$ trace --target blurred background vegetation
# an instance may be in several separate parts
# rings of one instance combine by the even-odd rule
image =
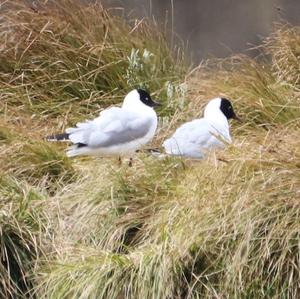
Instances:
[[[154,17],[162,28],[166,29],[171,33],[172,29],[179,40],[183,41],[187,48],[187,53],[193,57],[193,61],[196,65],[202,60],[212,56],[221,57],[226,57],[234,53],[246,53],[253,56],[258,54],[247,50],[260,44],[262,38],[267,37],[274,29],[274,23],[279,22],[287,22],[293,25],[300,25],[300,2],[296,0],[266,0],[262,1],[256,0],[249,1],[229,0],[222,1],[214,0],[206,1],[190,0],[186,1],[174,0],[133,0],[129,1],[115,0],[104,0],[103,3],[105,7],[125,8],[124,15],[129,19],[133,18]]]

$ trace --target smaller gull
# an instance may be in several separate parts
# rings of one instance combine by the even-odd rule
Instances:
[[[203,159],[208,151],[214,148],[223,148],[225,143],[231,143],[228,119],[234,119],[241,120],[236,116],[231,103],[228,99],[222,98],[216,98],[209,101],[204,110],[204,117],[185,123],[179,127],[171,137],[163,142],[163,146],[167,154],[199,159]]]
[[[67,150],[67,156],[71,157],[79,155],[122,156],[128,156],[131,158],[134,152],[153,139],[157,126],[157,115],[153,108],[161,105],[152,100],[148,92],[141,89],[135,89],[128,93],[125,98],[121,107],[112,107],[100,112],[100,116],[92,120],[88,120],[84,122],[77,123],[76,127],[66,129],[65,133],[47,137],[47,141],[69,141],[74,144]]]

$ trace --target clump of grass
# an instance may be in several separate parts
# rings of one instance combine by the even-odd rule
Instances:
[[[223,60],[210,61],[206,66],[200,67],[199,71],[193,80],[195,89],[201,99],[215,97],[219,95],[226,96],[238,103],[236,106],[242,116],[247,116],[246,122],[250,125],[269,127],[267,126],[286,125],[291,124],[298,120],[299,116],[299,111],[297,95],[290,89],[283,85],[277,83],[277,78],[271,69],[270,63],[259,62],[244,56],[237,56]],[[195,101],[192,105],[199,103]]]
[[[247,120],[248,125],[264,127],[286,125],[299,125],[299,101],[297,93],[297,82],[299,74],[298,56],[299,40],[299,27],[284,27],[279,29],[259,48],[261,52],[259,59],[252,59],[244,55],[238,55],[225,59],[213,59],[203,63],[190,77],[190,82],[193,90],[191,94],[195,96],[200,100],[196,100],[191,103],[193,109],[199,113],[199,106],[203,107],[203,99],[215,97],[219,95],[231,98],[242,116],[247,116]]]
[[[14,133],[9,129],[5,127],[0,126],[0,144],[3,143],[10,143],[14,138]]]
[[[0,160],[4,170],[21,179],[25,179],[33,184],[39,185],[43,182],[44,186],[48,188],[53,189],[61,184],[66,184],[74,180],[76,175],[76,172],[72,164],[70,159],[68,159],[64,153],[60,151],[52,144],[44,142],[39,142],[35,141],[34,143],[14,144],[7,148],[5,151],[10,153],[9,157],[4,154]]]
[[[25,182],[21,183],[12,177],[6,176],[2,173],[0,181],[0,242],[1,246],[0,273],[0,296],[3,298],[23,298],[27,295],[29,296],[33,285],[31,279],[39,256],[42,255],[42,244],[40,237],[46,229],[46,224],[41,220],[44,220],[41,209],[39,206],[41,201],[43,200],[43,196],[36,190],[30,187]]]
[[[105,165],[90,173],[90,169],[84,170],[85,176],[80,184],[77,188],[70,185],[69,192],[65,192],[63,196],[65,204],[60,209],[67,208],[66,215],[73,215],[67,219],[72,227],[73,234],[69,234],[69,237],[79,239],[83,242],[90,244],[101,244],[102,247],[118,252],[126,252],[129,246],[138,244],[143,242],[144,234],[143,227],[146,225],[154,210],[159,210],[161,206],[169,204],[162,199],[169,194],[173,194],[175,191],[174,181],[176,177],[181,175],[179,171],[183,169],[180,161],[165,161],[161,163],[157,163],[157,161],[147,161],[144,166],[145,170],[138,168],[138,172],[135,176],[136,170],[127,169],[127,165],[121,172],[115,169],[111,169],[108,173]],[[99,178],[103,176],[103,172],[107,174],[106,178],[99,189]],[[85,208],[81,207],[82,196],[86,195]],[[156,181],[159,172],[164,180]],[[161,174],[161,165],[164,165],[164,170]],[[76,190],[76,196],[74,196],[74,187]],[[60,201],[62,195],[58,194]],[[85,190],[89,190],[88,194]]]
[[[170,271],[172,266],[171,259],[167,257],[163,248],[159,254],[152,252],[139,252],[139,257],[119,255],[115,253],[111,253],[96,251],[89,248],[84,248],[72,251],[75,255],[72,257],[68,256],[70,263],[66,264],[62,268],[59,264],[49,269],[49,274],[53,279],[43,286],[47,291],[49,298],[65,297],[74,298],[118,298],[121,296],[127,298],[133,298],[141,296],[145,298],[150,298],[154,294],[159,298],[168,298],[173,296],[173,289],[175,289],[173,278],[173,273]],[[170,261],[168,267],[166,267],[166,260]],[[87,274],[84,280],[82,275],[84,272]],[[78,259],[80,255],[82,259]]]
[[[287,26],[281,26],[266,40],[265,45],[266,52],[269,53],[272,59],[272,71],[276,75],[279,85],[288,85],[290,88],[299,90],[300,84],[300,76],[299,72],[300,66],[300,27],[292,27],[285,25]]]
[[[94,238],[84,241],[86,248],[78,248],[77,230],[69,230],[68,240],[77,240],[72,249],[67,245],[47,271],[42,270],[45,279],[41,285],[41,293],[46,292],[50,298],[61,296],[93,298],[97,293],[97,298],[140,297],[149,298],[155,294],[160,298],[179,297],[197,298],[228,297],[269,297],[273,294],[288,294],[298,297],[296,285],[299,278],[297,262],[298,256],[298,217],[299,167],[293,163],[299,163],[298,141],[291,142],[288,152],[275,137],[264,133],[247,140],[243,146],[231,148],[225,155],[227,163],[219,162],[214,167],[210,160],[184,168],[177,166],[177,160],[163,163],[154,160],[140,169],[132,170],[139,173],[138,179],[134,174],[120,173],[120,187],[110,192],[111,199],[101,197],[93,202],[95,214],[86,213],[84,217],[78,218],[78,211],[85,213],[78,206],[72,217],[68,212],[68,218],[81,219],[81,226],[89,222],[88,216],[93,217],[93,222],[98,224],[98,228],[93,231],[99,239]],[[282,132],[278,135],[286,135],[284,142],[294,140],[292,136]],[[261,149],[258,145],[261,139],[265,139],[265,143]],[[100,207],[106,207],[106,212],[99,213]],[[137,228],[128,235],[128,229]],[[80,205],[78,198],[74,205]],[[286,273],[296,273],[292,277]],[[278,161],[278,154],[283,161]],[[109,218],[109,225],[104,224]]]
[[[65,116],[67,111],[73,109],[72,117],[88,114],[91,109],[96,110],[119,102],[126,92],[132,88],[141,87],[147,88],[152,92],[161,93],[161,88],[167,80],[175,84],[184,76],[185,68],[180,55],[176,58],[170,53],[165,37],[161,34],[156,25],[145,20],[133,25],[129,25],[119,17],[111,15],[99,4],[85,6],[75,1],[53,1],[47,4],[41,4],[37,10],[25,4],[17,3],[6,12],[2,24],[2,36],[6,37],[4,46],[0,52],[0,74],[4,104],[9,106],[16,105],[30,112],[44,115]]]

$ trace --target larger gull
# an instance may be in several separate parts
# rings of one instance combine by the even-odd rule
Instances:
[[[157,115],[153,108],[160,105],[160,104],[152,100],[148,92],[141,89],[135,89],[128,93],[125,98],[121,107],[111,107],[101,112],[97,118],[83,122],[77,123],[76,127],[66,129],[65,133],[47,137],[48,141],[61,141],[68,140],[74,144],[67,150],[67,156],[71,157],[81,155],[95,155],[106,156],[111,155],[120,156],[131,156],[139,149],[153,138],[157,127]]]

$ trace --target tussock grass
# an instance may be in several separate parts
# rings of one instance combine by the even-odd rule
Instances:
[[[243,115],[247,116],[247,121],[250,125],[267,127],[271,126],[275,126],[279,124],[288,125],[298,121],[299,117],[299,99],[297,93],[283,84],[278,84],[277,74],[271,70],[270,64],[265,62],[259,62],[244,56],[236,56],[223,60],[215,60],[209,61],[200,68],[193,80],[196,92],[200,94],[201,98],[213,97],[219,94],[232,98],[238,97],[240,108],[239,112]],[[198,104],[195,101],[192,105]]]
[[[1,125],[0,130],[0,143],[9,143],[13,140],[14,136],[14,132],[13,134],[12,130],[8,129],[9,128],[3,127]]]
[[[24,298],[25,294],[29,295],[33,286],[31,278],[35,270],[38,258],[42,256],[41,245],[43,232],[46,231],[47,223],[44,224],[45,216],[40,205],[44,198],[42,194],[37,190],[31,187],[26,183],[9,176],[6,176],[2,173],[0,181],[0,241],[1,247],[0,278],[0,296],[3,298]]]
[[[119,103],[125,92],[136,87],[144,87],[160,93],[161,87],[168,81],[176,83],[184,74],[181,54],[175,60],[169,50],[165,39],[153,22],[150,26],[146,20],[133,25],[128,25],[122,19],[108,14],[100,4],[85,6],[73,1],[54,1],[45,4],[41,4],[36,8],[21,3],[15,3],[15,9],[9,8],[3,18],[1,29],[5,42],[0,53],[0,70],[3,87],[2,91],[4,99],[3,104],[19,106],[31,113],[56,117],[66,115],[72,108],[72,117],[79,116],[109,105]]]
[[[2,117],[0,124],[0,256],[0,296],[7,298],[214,298],[299,298],[299,194],[300,190],[299,93],[299,27],[280,26],[261,46],[261,56],[257,59],[237,55],[227,59],[206,61],[190,73],[181,55],[170,50],[164,35],[157,30],[157,25],[148,20],[124,22],[119,16],[110,14],[101,5],[83,6],[77,1],[35,2],[34,7],[17,1],[4,3],[0,34],[4,42],[0,46],[0,84],[1,90],[0,113]],[[84,158],[68,159],[63,152],[65,146],[44,142],[43,137],[85,118],[94,115],[109,105],[119,103],[126,92],[136,86],[147,87],[164,105],[160,112],[160,127],[154,144],[159,146],[164,138],[172,133],[179,124],[198,116],[209,98],[221,95],[232,99],[236,111],[244,120],[243,124],[231,123],[234,143],[222,151],[211,153],[206,161],[192,161],[175,158],[162,159],[143,153],[137,154],[132,167],[121,165],[113,158]]]
[[[271,37],[267,39],[265,43],[266,47],[266,51],[271,55],[272,59],[272,69],[281,85],[288,85],[290,88],[299,90],[299,86],[300,80],[299,75],[300,61],[299,63],[300,51],[300,46],[299,27],[290,28],[288,25],[283,27],[279,27]]]
[[[259,59],[255,60],[243,55],[236,55],[227,59],[215,59],[209,60],[200,65],[191,76],[193,93],[200,100],[220,95],[227,96],[239,102],[239,114],[247,116],[246,120],[249,125],[264,127],[283,125],[295,125],[299,126],[299,90],[298,86],[299,68],[299,49],[300,45],[299,28],[295,27],[282,26],[269,37],[260,48],[261,54]],[[194,109],[200,104],[197,100],[191,103]]]
[[[68,183],[75,179],[76,172],[70,161],[63,152],[57,150],[53,145],[48,143],[35,141],[35,143],[15,143],[12,145],[4,148],[0,161],[3,170],[20,179],[24,179],[33,184],[39,186],[43,181],[43,185],[51,190],[55,190],[59,185]]]
[[[69,230],[68,240],[74,238],[74,250],[68,246],[61,250],[62,255],[44,275],[48,275],[43,285],[52,298],[60,297],[115,298],[121,296],[132,298],[140,296],[150,297],[154,294],[160,298],[179,297],[198,298],[219,296],[228,298],[254,296],[272,297],[275,293],[296,298],[298,275],[298,233],[299,207],[298,203],[299,185],[299,141],[291,142],[292,134],[278,143],[276,137],[264,132],[263,136],[256,136],[239,146],[230,148],[224,155],[228,163],[219,162],[212,167],[213,156],[207,161],[184,168],[177,160],[160,162],[156,160],[146,162],[141,169],[136,169],[130,174],[121,172],[121,184],[111,183],[116,188],[111,193],[110,203],[107,197],[93,201],[93,208],[83,210],[75,209],[71,218],[69,213],[66,221],[80,219],[80,223]],[[87,226],[91,230],[82,234],[91,238],[82,240],[86,247],[78,246],[78,231]],[[288,151],[281,146],[282,141],[291,143]],[[91,191],[91,178],[85,182]],[[279,136],[287,136],[287,132],[279,132]],[[90,225],[91,217],[97,226]],[[266,140],[264,145],[259,143],[262,139]],[[137,179],[133,173],[140,173]],[[282,160],[277,159],[279,152]],[[158,168],[165,170],[158,173]],[[292,277],[286,273],[294,273]],[[115,169],[112,176],[116,177]]]

